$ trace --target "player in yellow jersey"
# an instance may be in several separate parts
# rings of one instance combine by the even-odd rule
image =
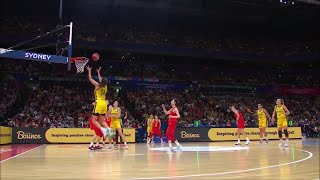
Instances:
[[[111,122],[110,127],[115,131],[113,132],[117,131],[124,143],[124,148],[127,149],[128,149],[128,146],[125,137],[122,132],[121,125],[121,120],[120,118],[121,114],[121,110],[119,106],[118,108],[118,101],[115,101],[113,105],[113,107],[109,108],[109,113],[111,117]]]
[[[153,119],[154,119],[153,115],[150,115],[150,116],[147,121],[147,143],[148,145],[151,141],[151,135],[152,127]]]
[[[287,116],[290,115],[290,112],[284,104],[284,100],[282,99],[277,99],[276,101],[276,105],[273,112],[272,119],[272,123],[274,123],[275,119],[275,115],[277,116],[277,120],[278,134],[280,139],[280,143],[279,146],[282,146],[283,142],[282,137],[282,129],[284,133],[285,134],[285,138],[284,138],[286,141],[285,146],[288,147],[289,145],[289,139],[288,141],[289,135],[287,130],[288,128]]]
[[[97,128],[101,129],[104,138],[108,135],[111,137],[112,135],[113,137],[113,133],[105,121],[105,115],[107,112],[107,103],[106,99],[107,89],[107,80],[106,78],[102,78],[100,73],[101,67],[98,68],[97,71],[99,82],[95,81],[92,77],[91,71],[92,69],[91,67],[87,66],[88,74],[88,78],[91,83],[95,87],[94,91],[95,99],[95,104],[92,115],[92,122]]]
[[[267,116],[270,121],[271,119],[271,117],[265,108],[260,104],[258,104],[257,117],[258,115],[258,124],[260,132],[260,142],[258,143],[262,144],[263,142],[263,134],[266,139],[266,143],[268,143],[268,139],[266,129],[267,126],[268,128]]]

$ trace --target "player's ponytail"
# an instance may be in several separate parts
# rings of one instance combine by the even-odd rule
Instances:
[[[98,87],[101,88],[107,85],[108,81],[106,78],[102,78],[101,82],[99,83]]]

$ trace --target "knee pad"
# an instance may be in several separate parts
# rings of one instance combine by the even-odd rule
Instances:
[[[279,138],[282,138],[282,131],[280,129],[278,132]]]
[[[284,132],[286,138],[290,137],[289,136],[287,129],[285,129]]]

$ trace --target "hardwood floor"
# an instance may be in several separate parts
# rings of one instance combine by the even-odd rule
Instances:
[[[169,152],[166,145],[156,144],[152,146],[145,144],[129,144],[129,150],[105,150],[89,151],[88,146],[83,144],[55,145],[42,145],[26,151],[18,150],[25,145],[9,145],[1,146],[1,156],[11,151],[15,151],[9,159],[1,158],[1,180],[31,179],[35,180],[78,179],[88,180],[101,179],[311,179],[319,179],[319,139],[313,139],[309,140],[292,140],[288,148],[282,147],[278,148],[278,141],[272,141],[268,144],[259,145],[257,141],[253,141],[249,146],[245,146],[243,141],[243,146],[235,146],[233,142],[193,143],[182,143],[183,147],[181,151]]]

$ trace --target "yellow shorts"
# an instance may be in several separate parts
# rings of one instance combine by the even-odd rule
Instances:
[[[266,128],[267,126],[267,121],[265,120],[260,120],[259,123],[259,128]]]
[[[114,130],[119,129],[121,129],[121,125],[119,120],[112,120],[110,124],[110,128]]]
[[[96,103],[93,110],[93,114],[98,115],[105,115],[107,112],[107,102],[104,100],[96,100],[96,102],[94,103]]]
[[[150,129],[152,128],[148,126],[147,128],[147,132],[150,133],[152,129]]]
[[[286,127],[288,126],[287,119],[285,118],[278,118],[277,121],[277,127],[280,128],[287,126]]]

